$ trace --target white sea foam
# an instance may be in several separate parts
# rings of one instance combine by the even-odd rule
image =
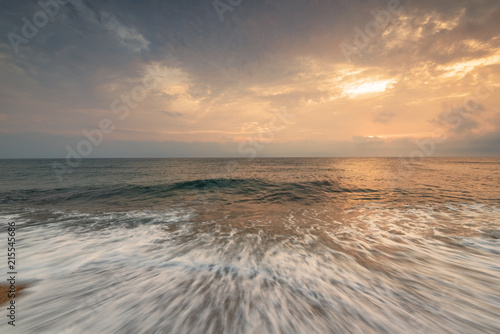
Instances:
[[[1,217],[2,221],[19,221],[19,278],[31,285],[18,300],[20,333],[119,333],[123,332],[148,333],[281,333],[348,332],[352,333],[451,332],[462,333],[499,331],[500,244],[485,233],[500,216],[498,208],[454,204],[390,209],[377,206],[357,207],[341,212],[328,209],[295,209],[277,218],[259,218],[245,225],[222,214],[208,219],[185,210],[115,212],[95,214],[72,212],[52,212],[48,224],[33,224],[33,212]],[[0,324],[1,332],[12,332],[6,324]],[[2,262],[0,272],[7,270]]]

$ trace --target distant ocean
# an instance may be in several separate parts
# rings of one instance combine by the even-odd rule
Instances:
[[[17,302],[16,328],[7,325],[6,310],[1,311],[0,333],[362,333],[500,333],[500,158],[431,158],[409,163],[396,158],[308,159],[95,159],[83,160],[59,181],[52,167],[54,160],[0,160],[0,220],[2,228],[12,221],[17,225],[18,280],[29,284]],[[7,231],[1,228],[0,249],[6,249]],[[6,260],[0,260],[1,277],[8,271]]]

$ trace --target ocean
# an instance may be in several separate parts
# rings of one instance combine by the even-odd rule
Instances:
[[[357,333],[500,333],[500,158],[429,158],[411,161],[394,158],[258,158],[254,159],[84,159],[59,180],[53,168],[54,160],[0,160],[0,249],[6,254],[8,222],[16,225],[17,281],[28,286],[16,300],[16,327],[8,326],[7,309],[2,307],[0,329],[2,333]],[[2,278],[8,275],[6,255],[0,266]]]

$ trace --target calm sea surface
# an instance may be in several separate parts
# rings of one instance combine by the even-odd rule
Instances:
[[[52,166],[53,160],[0,160],[0,245],[5,260],[0,260],[0,273],[4,278],[6,271],[7,222],[15,222],[17,227],[17,262],[18,280],[30,284],[23,296],[17,298],[16,328],[7,325],[6,310],[1,311],[0,333],[363,333],[500,333],[500,159],[438,158],[409,163],[396,159],[290,159],[85,159],[59,182]]]

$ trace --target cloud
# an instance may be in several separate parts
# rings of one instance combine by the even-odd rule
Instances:
[[[397,115],[393,112],[382,111],[382,112],[377,113],[373,119],[373,122],[376,123],[381,123],[385,124],[390,122],[390,121]]]
[[[163,111],[164,110],[160,111],[162,113],[167,115],[171,117],[182,117],[183,115],[183,114],[179,112],[175,112]]]
[[[366,138],[409,138],[432,132],[436,125],[465,140],[495,130],[486,120],[499,111],[500,98],[495,94],[481,102],[481,109],[455,129],[443,119],[442,104],[462,103],[464,97],[475,93],[480,84],[479,78],[486,78],[496,90],[495,82],[500,82],[500,3],[496,0],[401,1],[401,13],[392,16],[390,22],[370,38],[366,46],[349,62],[340,49],[341,42],[353,43],[357,30],[366,31],[367,24],[375,20],[371,12],[387,11],[389,0],[331,1],[311,5],[301,0],[244,2],[220,20],[210,1],[123,1],[71,0],[26,44],[19,44],[19,54],[14,53],[7,38],[0,40],[0,99],[2,104],[0,132],[29,137],[32,133],[63,138],[81,135],[81,130],[95,127],[103,117],[117,118],[111,109],[112,101],[130,93],[146,77],[148,66],[157,65],[162,69],[158,87],[150,91],[125,120],[116,121],[117,129],[109,141],[160,142],[169,141],[232,142],[242,138],[242,130],[250,124],[266,124],[273,108],[285,108],[295,116],[293,125],[276,135],[276,141],[294,143],[299,137],[316,143],[337,142],[359,144]],[[10,32],[22,34],[23,17],[30,19],[41,9],[36,2],[5,0],[0,30],[4,37]],[[383,141],[383,146],[389,156],[400,148],[395,141]],[[319,155],[327,149],[317,149]]]
[[[263,149],[258,151],[258,157],[395,157],[410,158],[412,152],[419,149],[415,141],[409,138],[387,139],[357,137],[353,140],[335,141],[324,141],[298,140],[291,142],[284,142],[272,141],[263,144]],[[93,150],[89,158],[158,157],[226,157],[249,158],[250,154],[241,154],[238,150],[241,142],[183,141],[158,141],[106,140]],[[65,145],[75,146],[81,138],[68,136],[59,136],[36,134],[24,134],[20,135],[0,133],[0,155],[4,158],[43,158],[64,159],[67,153]],[[435,150],[431,156],[493,156],[500,157],[498,149],[500,142],[500,127],[496,130],[466,138],[450,140],[436,144]]]

